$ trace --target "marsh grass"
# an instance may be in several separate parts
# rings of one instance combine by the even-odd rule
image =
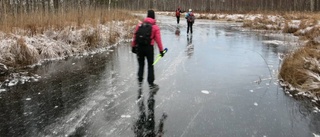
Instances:
[[[16,44],[15,44],[11,47],[10,52],[15,55],[15,64],[11,64],[13,65],[17,64],[26,65],[32,64],[37,62],[39,58],[39,55],[37,49],[36,49],[32,46],[26,44],[26,42],[24,38],[18,38]]]
[[[87,24],[93,25],[104,24],[111,21],[122,21],[126,20],[135,19],[134,15],[129,14],[129,11],[119,10],[116,9],[109,11],[105,9],[95,9],[97,10],[89,9],[85,9],[80,12],[77,10],[71,10],[67,12],[63,13],[60,12],[56,13],[52,13],[38,12],[26,14],[22,13],[15,16],[8,16],[0,22],[0,31],[7,33],[14,33],[20,29],[25,30],[25,33],[30,35],[41,34],[48,29],[61,30],[67,26],[75,26],[80,27]]]
[[[133,25],[137,23],[137,18],[128,11],[114,9],[110,11],[103,9],[83,9],[82,11],[74,10],[70,10],[63,13],[59,12],[55,13],[38,12],[27,14],[20,14],[13,16],[8,16],[0,21],[0,32],[4,35],[0,36],[0,40],[7,42],[7,44],[0,44],[0,62],[10,66],[16,67],[30,65],[36,63],[42,59],[57,58],[88,51],[114,44],[122,37],[122,33],[124,33],[126,38],[132,35],[130,31],[126,32],[118,32],[121,31],[126,31],[132,29]],[[122,23],[123,26],[119,26],[119,21],[125,23]]]
[[[309,91],[313,93],[315,95],[319,97],[320,95],[320,76],[319,78],[320,70],[320,64],[318,60],[320,59],[320,55],[319,44],[316,43],[312,41],[309,41],[305,46],[301,47],[295,51],[290,54],[284,59],[280,69],[279,78],[282,79],[287,82],[294,87],[301,89],[304,91]]]

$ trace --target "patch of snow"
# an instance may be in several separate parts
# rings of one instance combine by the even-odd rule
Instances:
[[[312,108],[314,109],[313,112],[315,113],[319,113],[320,111],[320,109],[317,107]]]
[[[267,18],[273,22],[276,22],[280,20],[283,20],[283,18],[279,16],[270,15],[266,16],[269,17]]]
[[[11,86],[9,87],[17,85],[19,81],[17,80],[19,79],[15,79],[11,80],[8,84],[8,86]]]
[[[32,99],[30,98],[26,98],[27,101],[30,101]]]
[[[316,43],[320,43],[320,36],[318,36],[313,39]]]
[[[299,29],[298,32],[300,35],[304,35],[305,34],[314,28],[315,27],[307,27],[304,29]]]
[[[7,89],[0,89],[0,93],[3,92],[7,91],[5,90]]]
[[[281,45],[285,45],[284,42],[285,41],[275,40],[265,40],[267,41],[262,41],[262,43],[269,45],[274,45],[278,46]]]
[[[250,92],[255,92],[252,90],[250,90]]]
[[[258,106],[258,103],[256,102],[253,103],[255,104],[253,105]]]
[[[209,94],[210,92],[206,90],[205,90],[200,91],[204,94]]]
[[[314,134],[316,133],[313,133],[314,137],[320,137],[320,135]]]
[[[256,18],[260,18],[264,17],[260,14],[252,15],[250,15],[249,14],[245,16],[245,20],[251,20],[252,21],[256,19]]]
[[[300,20],[293,20],[290,22],[288,22],[288,27],[293,28],[299,29],[299,26],[301,22]]]
[[[121,115],[121,118],[130,118],[132,116],[130,115]]]

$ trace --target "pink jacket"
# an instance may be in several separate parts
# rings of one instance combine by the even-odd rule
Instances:
[[[156,42],[158,46],[159,50],[159,51],[163,51],[164,50],[163,48],[160,32],[160,28],[159,28],[157,24],[156,26],[156,20],[148,17],[144,19],[144,22],[148,22],[148,23],[152,24],[152,32],[151,37],[152,39],[150,44],[153,45],[154,45],[154,42]],[[142,22],[140,23],[136,26],[134,34],[132,43],[131,44],[132,47],[135,47],[136,45],[135,37],[136,37],[135,33],[136,33],[139,27],[142,23]]]

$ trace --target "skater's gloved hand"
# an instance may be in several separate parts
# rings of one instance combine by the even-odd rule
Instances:
[[[165,53],[164,51],[160,51],[160,56],[163,57]]]
[[[136,47],[132,47],[132,53],[135,53],[136,55],[137,51],[137,47],[135,46]]]

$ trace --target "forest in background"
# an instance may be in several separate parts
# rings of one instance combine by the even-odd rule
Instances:
[[[61,22],[71,22],[65,20],[70,18],[81,25],[84,21],[83,14],[95,12],[94,14],[99,13],[95,16],[105,17],[111,15],[106,15],[107,11],[122,10],[141,10],[154,9],[157,11],[173,11],[178,7],[185,11],[191,8],[196,12],[216,13],[219,12],[231,13],[268,12],[277,12],[281,13],[286,12],[314,12],[316,13],[320,11],[320,0],[2,0],[0,3],[0,30],[7,32],[13,32],[12,28],[21,28],[23,29],[34,28],[35,24],[40,24],[40,26],[48,26],[52,27],[69,25]]]
[[[62,12],[66,12],[71,9],[78,9],[80,13],[83,8],[97,9],[98,8],[106,8],[109,10],[112,8],[132,10],[155,9],[162,11],[170,11],[175,10],[178,6],[185,10],[191,8],[197,11],[206,12],[220,11],[239,12],[262,11],[320,11],[320,0],[2,0],[0,3],[0,14],[2,21],[6,16],[10,15],[14,16],[20,13],[27,13],[38,12],[40,11],[45,13]]]

